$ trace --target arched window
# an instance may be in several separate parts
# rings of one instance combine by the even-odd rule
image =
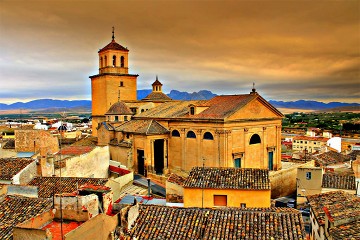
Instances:
[[[112,64],[114,68],[116,65],[116,56],[114,54],[113,59],[113,64]]]
[[[190,115],[194,115],[195,113],[195,107],[190,107]]]
[[[121,62],[121,67],[124,67],[124,56],[121,56],[120,60]]]
[[[212,134],[209,132],[205,132],[203,138],[209,140],[213,140],[214,139]]]
[[[253,144],[261,143],[261,140],[259,135],[258,134],[254,134],[254,136],[253,134],[250,140],[250,145]]]
[[[103,59],[104,58],[100,57],[100,68],[104,67],[103,66]]]
[[[180,134],[178,130],[173,130],[172,132],[172,136],[175,137],[180,137]]]
[[[196,138],[196,134],[192,131],[189,131],[187,134],[187,138]]]
[[[107,56],[105,56],[104,58],[105,64],[105,68],[107,65]]]

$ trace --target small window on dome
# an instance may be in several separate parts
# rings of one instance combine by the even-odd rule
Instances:
[[[116,56],[114,54],[113,59],[113,64],[112,64],[114,68],[116,65]]]
[[[121,56],[120,60],[121,62],[121,67],[124,67],[124,56]]]

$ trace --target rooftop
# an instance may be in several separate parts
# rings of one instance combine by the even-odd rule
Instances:
[[[85,222],[67,221],[63,221],[62,223],[59,221],[53,220],[42,228],[42,230],[48,229],[52,234],[52,240],[62,240],[61,235],[62,237],[61,230],[62,229],[63,236],[64,235],[71,231],[75,229],[84,223]]]
[[[264,190],[270,190],[269,172],[267,169],[233,168],[198,167],[194,167],[191,171],[183,186],[189,188],[203,188],[226,189],[241,189]]]
[[[172,100],[172,99],[162,92],[152,92],[144,98],[143,97],[142,101],[168,101]]]
[[[155,120],[131,120],[120,125],[115,128],[116,131],[139,134],[151,135],[158,134],[165,134],[169,132],[170,131]]]
[[[34,159],[18,158],[1,158],[0,161],[0,179],[3,180],[12,180],[12,178],[27,166],[31,163],[34,162]]]
[[[324,206],[331,214],[335,214],[337,218],[343,218],[355,216],[360,216],[360,199],[352,194],[345,193],[344,191],[334,191],[330,192],[312,195],[307,196],[308,201],[314,213],[317,220],[320,225],[325,225],[325,215]]]
[[[42,213],[51,209],[53,203],[51,199],[34,198],[30,198],[14,196],[7,196],[0,201],[0,239],[13,239],[12,234],[12,230],[16,225],[29,219],[36,216],[38,214]]]
[[[186,180],[186,178],[185,178],[173,173],[171,173],[167,180],[169,182],[177,184],[181,186],[183,185]]]
[[[360,230],[359,232],[360,226],[360,222],[359,220],[348,224],[346,224],[339,226],[330,228],[329,232],[333,239],[350,239],[348,240],[356,239],[360,239]]]
[[[130,238],[147,239],[270,239],[305,239],[305,233],[301,215],[298,211],[277,208],[261,209],[245,209],[237,208],[215,209],[185,208],[177,208],[158,206],[140,205],[139,215],[130,233]]]
[[[128,52],[129,50],[126,48],[115,42],[115,40],[112,40],[109,44],[104,47],[105,48],[100,49],[98,53],[105,52],[103,51],[110,50],[119,50]]]
[[[80,189],[82,185],[89,184],[105,186],[109,179],[99,178],[87,178],[65,177],[61,177],[61,187],[60,184],[60,177],[36,177],[29,181],[31,182],[27,185],[38,186],[38,196],[44,198],[51,198],[54,194],[67,193],[72,193]]]
[[[350,157],[343,155],[343,154],[331,151],[330,151],[320,154],[310,156],[315,160],[317,166],[326,166],[334,164],[343,163],[350,160]]]
[[[335,172],[327,172],[323,174],[322,183],[322,188],[328,188],[341,189],[354,190],[356,189],[355,182],[355,178],[354,174],[350,175],[346,173],[346,174]]]
[[[106,115],[133,115],[132,111],[130,109],[124,102],[120,101],[119,101],[115,103],[114,103],[105,114]]]
[[[315,141],[327,142],[330,139],[328,138],[322,137],[318,137],[302,136],[296,136],[292,139],[295,140],[300,140]]]
[[[92,151],[95,147],[93,146],[84,146],[73,145],[66,147],[60,150],[57,154],[58,155],[59,155],[76,156],[88,153]]]

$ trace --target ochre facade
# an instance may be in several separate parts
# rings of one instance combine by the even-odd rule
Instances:
[[[259,95],[254,88],[249,94],[222,96],[217,96],[210,100],[188,101],[174,101],[162,93],[161,84],[157,78],[153,85],[153,92],[142,100],[136,100],[136,81],[137,75],[128,74],[128,50],[113,41],[99,51],[99,75],[91,76],[92,86],[92,111],[93,135],[98,137],[99,145],[110,145],[110,156],[111,160],[117,161],[137,173],[150,176],[165,175],[170,172],[187,172],[196,166],[219,167],[257,168],[273,170],[281,170],[281,124],[283,115]],[[120,113],[113,113],[111,118],[105,118],[105,114],[113,104],[121,101],[126,104],[133,113],[131,118]],[[140,127],[136,121],[145,122],[147,127]],[[123,57],[124,64],[119,66],[117,61]],[[115,59],[114,65],[109,64],[109,59]]]

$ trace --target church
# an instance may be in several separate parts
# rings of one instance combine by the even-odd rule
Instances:
[[[110,158],[138,174],[146,176],[167,176],[170,172],[181,173],[187,173],[195,166],[216,167],[252,168],[275,170],[281,169],[281,126],[283,114],[270,104],[256,92],[255,88],[246,94],[226,95],[216,96],[209,100],[197,100],[185,101],[173,100],[162,92],[162,85],[157,76],[152,86],[152,92],[142,100],[137,100],[137,74],[130,74],[128,64],[129,50],[117,43],[113,32],[112,41],[107,45],[98,51],[99,59],[99,73],[90,77],[92,92],[92,113],[93,135],[98,137],[98,145],[109,145]]]

